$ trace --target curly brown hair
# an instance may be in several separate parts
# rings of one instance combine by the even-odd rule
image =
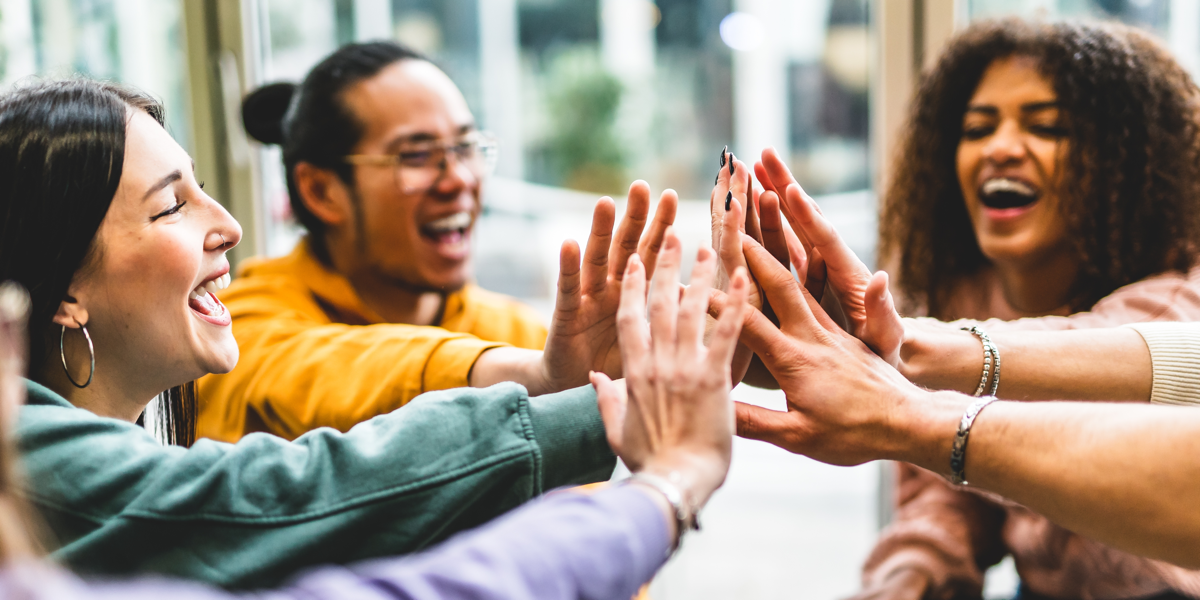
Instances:
[[[927,314],[940,317],[955,286],[989,264],[975,237],[956,172],[956,152],[962,133],[964,111],[986,69],[994,60],[1014,56],[1032,57],[1056,92],[1071,145],[1061,165],[1062,210],[1082,269],[1072,290],[1071,309],[1084,310],[1119,287],[1163,271],[1185,271],[1196,262],[1200,225],[1200,91],[1187,72],[1157,42],[1135,29],[1120,24],[1071,22],[1033,23],[1013,19],[975,23],[951,41],[934,67],[923,75],[902,140],[880,217],[880,264],[895,267],[903,304],[908,308],[923,306]]]

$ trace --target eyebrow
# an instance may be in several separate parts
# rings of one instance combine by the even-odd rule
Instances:
[[[158,192],[172,184],[182,179],[183,175],[180,170],[175,170],[154,184],[144,195],[142,199],[144,201]]]
[[[391,149],[405,144],[425,142],[438,140],[439,136],[426,132],[410,134],[399,136],[386,143],[385,148]],[[477,129],[476,123],[472,122],[463,125],[458,128],[454,135],[461,136],[472,132]]]
[[[1022,113],[1032,113],[1050,109],[1057,109],[1061,108],[1061,104],[1057,101],[1041,101],[1021,105],[1020,109]],[[967,105],[966,113],[980,113],[991,116],[999,114],[999,109],[991,105]]]

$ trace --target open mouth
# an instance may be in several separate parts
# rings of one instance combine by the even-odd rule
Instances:
[[[425,224],[419,228],[422,236],[440,244],[455,244],[461,242],[466,238],[467,232],[474,222],[471,213],[462,211],[438,219]]]
[[[220,302],[215,293],[226,288],[230,284],[231,276],[227,273],[218,277],[202,283],[190,292],[188,303],[189,307],[207,320],[224,322],[228,320],[228,312],[225,306]]]
[[[1007,178],[995,178],[984,182],[979,191],[980,200],[985,207],[996,209],[1008,209],[1024,207],[1033,204],[1039,199],[1040,195],[1038,191],[1028,184],[1021,181]]]

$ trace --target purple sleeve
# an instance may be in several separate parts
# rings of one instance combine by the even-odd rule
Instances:
[[[616,486],[588,495],[567,491],[553,492],[482,527],[457,536],[424,553],[400,559],[381,560],[345,567],[327,567],[309,572],[281,590],[241,597],[193,584],[152,579],[84,585],[70,577],[56,578],[63,586],[47,596],[32,594],[32,598],[73,597],[83,600],[173,598],[195,600],[226,600],[255,597],[265,600],[367,600],[542,599],[629,600],[666,560],[669,550],[668,528],[661,509],[643,492],[629,486]],[[0,596],[11,585],[20,590],[19,582],[45,567],[0,571]],[[41,591],[47,591],[47,578],[39,577]]]
[[[661,510],[642,490],[617,485],[590,495],[561,491],[531,503],[475,531],[464,533],[425,553],[400,560],[376,561],[340,570],[324,569],[297,580],[293,589],[283,597],[327,598],[486,599],[544,599],[629,600],[666,560],[669,550],[668,528]],[[348,594],[352,589],[362,596]]]

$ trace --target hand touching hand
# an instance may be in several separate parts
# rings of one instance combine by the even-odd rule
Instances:
[[[620,351],[625,367],[626,382],[614,382],[603,373],[593,373],[591,379],[597,390],[600,409],[612,446],[633,472],[646,472],[679,482],[690,505],[697,510],[724,480],[730,463],[733,409],[728,397],[732,385],[729,367],[743,317],[748,283],[744,271],[735,272],[730,282],[729,305],[718,321],[708,348],[702,344],[709,291],[716,273],[716,260],[710,249],[700,249],[693,271],[692,284],[679,296],[680,240],[672,233],[667,233],[649,300],[649,323],[645,317],[647,274],[638,256],[631,256],[625,274],[619,311]]]
[[[587,383],[589,371],[599,371],[618,378],[622,372],[616,320],[626,263],[632,255],[638,255],[648,274],[652,275],[665,232],[673,224],[679,199],[673,190],[664,190],[647,235],[642,236],[649,210],[650,190],[646,182],[638,181],[630,186],[626,213],[614,236],[615,206],[610,198],[602,198],[595,207],[592,225],[581,268],[579,246],[573,241],[565,241],[560,252],[560,272],[556,305],[541,364],[543,385],[534,391],[543,393],[565,389]]]
[[[899,364],[899,354],[904,335],[904,327],[889,290],[886,272],[880,271],[873,275],[823,216],[816,204],[802,189],[773,149],[766,149],[755,169],[765,188],[781,195],[783,213],[800,238],[810,262],[807,272],[807,290],[820,301],[825,282],[836,299],[846,319],[849,330],[895,367]]]
[[[761,245],[743,236],[743,246],[747,262],[779,319],[778,328],[757,311],[746,311],[741,340],[759,356],[786,394],[788,411],[776,411],[738,403],[737,408],[738,435],[765,441],[830,464],[849,465],[892,456],[898,449],[896,422],[899,409],[921,392],[867,347],[835,324],[815,300]]]

